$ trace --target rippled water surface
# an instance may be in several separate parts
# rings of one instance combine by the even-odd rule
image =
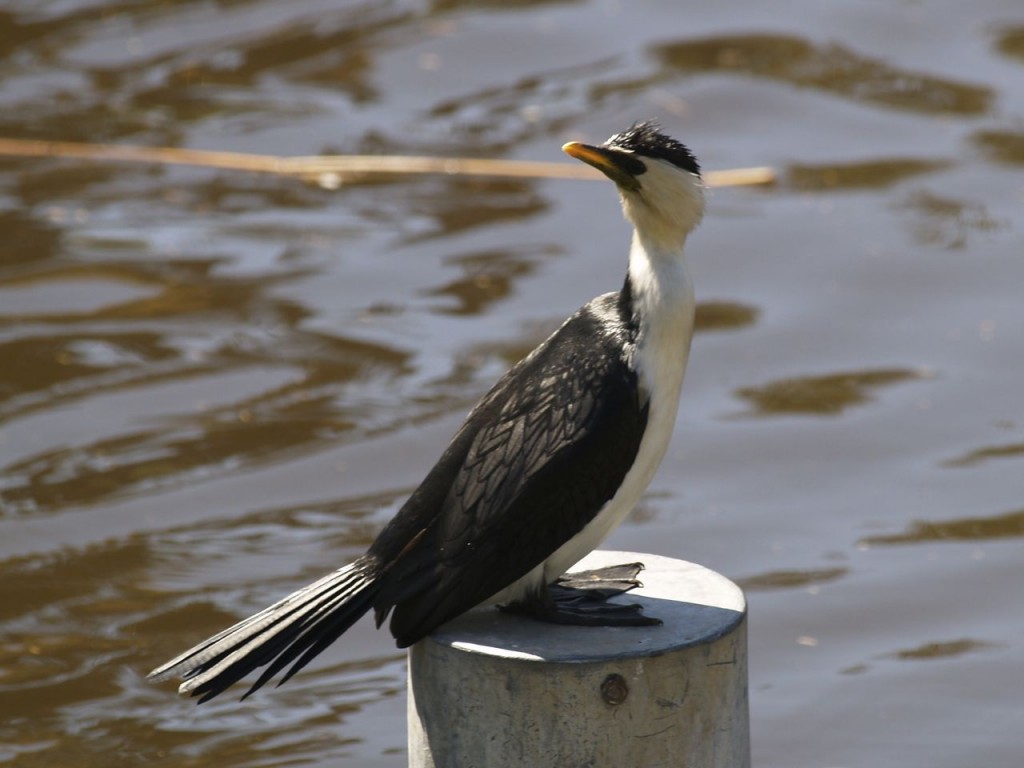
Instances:
[[[674,443],[646,499],[608,546],[696,559],[743,584],[750,600],[751,700],[755,766],[1017,768],[1024,763],[1024,412],[1024,15],[1018,0],[914,3],[442,2],[114,2],[13,0],[0,9],[0,138],[120,143],[287,155],[347,152],[558,160],[564,140],[597,140],[651,115],[693,147],[707,169],[771,164],[780,174],[773,188],[715,189],[703,227],[690,241],[700,318]],[[404,766],[404,656],[365,621],[285,687],[196,707],[142,678],[156,663],[359,553],[433,463],[463,415],[494,379],[582,302],[621,283],[628,233],[608,183],[425,176],[356,181],[334,191],[290,179],[210,169],[0,156],[0,762],[20,766]]]

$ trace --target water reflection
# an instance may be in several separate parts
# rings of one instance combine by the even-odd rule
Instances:
[[[241,337],[228,331],[205,341],[202,353],[173,335],[136,332],[95,333],[85,329],[17,338],[0,345],[0,417],[23,422],[31,412],[132,391],[163,387],[167,404],[179,399],[184,410],[141,428],[118,423],[112,433],[11,459],[4,467],[0,501],[8,512],[44,512],[79,504],[92,504],[133,489],[151,491],[200,471],[207,477],[260,461],[286,450],[323,444],[356,427],[381,429],[382,423],[366,418],[357,397],[342,406],[336,396],[341,386],[394,375],[404,369],[408,355],[383,346],[309,332],[289,331],[305,314],[301,308],[283,300],[269,303],[277,322],[285,321],[271,333],[247,332]],[[170,278],[159,296],[99,310],[91,318],[115,317],[120,320],[229,313],[244,317],[273,279],[256,281],[217,279],[184,282]],[[194,401],[187,395],[190,383],[207,376],[227,382],[226,373],[261,367],[269,373],[264,388],[212,405]],[[268,300],[261,298],[260,314],[267,315]],[[47,318],[51,322],[81,321],[77,318]]]
[[[291,338],[291,354],[306,349],[300,368],[285,372],[277,385],[215,405],[190,404],[184,389],[186,412],[162,418],[157,427],[133,428],[123,425],[110,436],[31,454],[2,467],[5,478],[0,494],[4,506],[11,512],[48,512],[72,505],[91,504],[133,490],[153,491],[199,473],[206,478],[264,461],[285,451],[324,444],[357,427],[380,430],[384,424],[366,417],[357,398],[340,405],[335,396],[338,386],[400,368],[405,356],[389,350],[339,339],[312,336]],[[225,371],[265,364],[282,370],[272,346],[244,350],[223,349],[202,368],[187,363],[152,369],[143,363],[135,376],[126,376],[116,366],[111,376],[94,375],[96,368],[65,365],[44,360],[41,368],[22,367],[15,386],[24,387],[24,377],[44,377],[36,386],[53,387],[53,374],[84,377],[83,386],[60,390],[32,404],[37,409],[53,408],[55,401],[83,397],[95,400],[100,393],[165,386],[165,397],[172,396],[171,384],[185,384],[217,368],[216,379],[225,380]],[[47,349],[35,339],[31,349]],[[14,413],[24,419],[25,409],[19,407]]]
[[[97,376],[115,366],[129,366],[133,364],[156,363],[174,356],[175,352],[164,344],[160,335],[153,333],[133,332],[91,333],[84,331],[77,332],[15,338],[0,344],[0,423],[13,415],[24,416],[34,407],[44,407],[75,388],[77,381]],[[36,398],[24,397],[31,394],[39,394]]]
[[[783,589],[805,588],[838,580],[847,575],[849,569],[844,567],[802,570],[789,570],[773,571],[738,579],[737,583],[746,591],[767,591]]]
[[[440,181],[432,180],[422,186],[421,191],[408,199],[413,212],[430,217],[436,224],[429,232],[409,237],[406,242],[411,243],[429,238],[450,237],[471,229],[528,219],[547,210],[550,204],[536,191],[534,182],[509,179],[496,179],[458,177]]]
[[[217,86],[255,88],[268,72],[287,72],[291,80],[313,84],[328,84],[333,91],[346,95],[357,103],[373,100],[379,93],[372,83],[373,51],[382,41],[377,38],[409,21],[412,12],[395,3],[383,4],[359,2],[333,8],[331,14],[317,14],[315,18],[296,17],[283,24],[268,24],[265,28],[203,48],[189,47],[188,57],[171,56],[161,50],[145,62],[136,62],[136,72],[126,69],[121,71],[122,76],[159,68],[164,82],[159,86],[137,92],[135,102],[139,107],[175,105],[178,119],[192,120],[223,109],[223,100],[216,91]],[[205,91],[209,94],[200,101],[183,100],[184,95],[201,95]],[[246,4],[234,2],[232,11],[239,11]],[[282,115],[278,102],[274,114]]]
[[[885,61],[862,55],[839,44],[819,45],[797,37],[780,35],[740,35],[698,39],[659,46],[654,50],[666,67],[685,72],[723,72],[778,80],[797,86],[819,89],[851,99],[899,110],[907,110],[938,114],[947,113],[977,115],[988,111],[993,99],[993,91],[984,85],[960,82],[923,73],[896,68]]]
[[[699,332],[714,331],[737,330],[751,325],[755,323],[760,312],[758,308],[748,305],[731,301],[702,301],[697,304],[695,323],[695,330]]]
[[[457,303],[439,309],[443,313],[455,315],[478,315],[484,313],[493,303],[505,298],[512,292],[516,279],[524,277],[534,272],[538,258],[530,254],[517,253],[505,250],[469,254],[449,259],[447,263],[459,266],[464,273],[463,277],[449,282],[445,285],[428,291],[427,295],[451,297]]]
[[[404,495],[402,491],[253,513],[232,521],[219,518],[149,537],[127,536],[92,546],[0,561],[0,616],[6,627],[0,658],[5,674],[0,690],[0,760],[22,750],[18,766],[75,765],[83,761],[132,767],[144,754],[157,761],[167,749],[184,748],[169,764],[193,765],[192,748],[221,765],[251,765],[255,754],[271,759],[338,752],[359,740],[337,735],[348,717],[384,697],[399,696],[404,689],[404,654],[391,648],[360,659],[327,665],[314,676],[297,680],[278,698],[276,711],[261,715],[258,703],[240,706],[232,699],[206,710],[198,719],[193,708],[168,707],[168,685],[158,689],[141,681],[140,672],[179,650],[189,637],[196,640],[241,618],[220,605],[254,605],[252,590],[259,590],[261,600],[282,590],[274,572],[249,573],[228,567],[235,555],[249,568],[276,553],[295,551],[298,563],[319,547],[341,558],[349,558],[370,539],[375,511]],[[177,572],[180,589],[154,585],[150,575],[158,564],[167,572]],[[210,562],[222,578],[196,585],[195,563]],[[308,567],[289,578],[300,582],[320,573]],[[258,734],[251,728],[256,720],[263,722]]]
[[[0,240],[0,264],[9,269],[16,266],[25,266],[33,262],[41,262],[53,258],[60,241],[60,231],[52,225],[19,209],[0,210],[0,230],[4,235]]]
[[[26,15],[3,7],[0,11],[0,28],[3,32],[0,36],[0,61],[10,62],[12,58],[11,54],[16,51],[22,53],[25,49],[35,45],[49,35],[63,28],[62,18],[42,19],[26,18]]]
[[[915,236],[923,244],[952,250],[961,249],[967,245],[969,236],[974,233],[992,232],[1002,227],[1001,223],[990,216],[984,204],[961,200],[924,191],[913,193],[899,208],[916,214],[914,224]]]
[[[0,742],[39,743],[59,737],[61,729],[52,717],[60,711],[77,703],[118,696],[122,690],[115,671],[135,656],[138,640],[124,628],[134,617],[144,616],[151,606],[142,582],[152,553],[138,538],[91,547],[83,551],[65,551],[38,557],[18,558],[0,563],[0,609],[6,621],[5,641],[0,648],[0,661],[5,671],[3,689],[17,693],[0,696]]]
[[[32,613],[47,605],[69,604],[81,597],[101,591],[109,584],[129,584],[149,565],[151,554],[149,547],[139,538],[109,542],[82,550],[64,550],[44,555],[8,559],[0,562],[0,617],[6,620]]]
[[[825,165],[792,165],[787,169],[786,183],[796,189],[806,191],[816,191],[828,189],[848,190],[861,189],[880,189],[897,184],[907,179],[945,169],[951,165],[950,161],[907,158],[894,158],[850,163],[832,163]]]
[[[886,545],[917,544],[941,541],[975,541],[1024,537],[1024,510],[1017,510],[1005,514],[987,517],[970,517],[940,521],[917,521],[911,524],[904,533],[873,536],[862,539],[862,543],[869,545]]]
[[[930,642],[919,646],[894,652],[888,657],[904,660],[926,660],[955,657],[974,652],[989,649],[995,647],[993,644],[979,640],[969,639],[957,639],[959,640]]]
[[[363,496],[352,495],[282,507],[267,507],[228,518],[222,517],[198,521],[159,533],[156,545],[165,561],[180,561],[184,565],[195,559],[212,561],[219,557],[251,557],[294,550],[298,554],[318,549],[331,553],[334,560],[348,562],[364,552],[380,529],[383,520],[390,517],[413,488],[408,487]],[[208,589],[216,595],[217,585],[197,585],[187,576],[181,596],[195,595],[197,589]],[[318,576],[315,564],[305,564],[308,559],[296,559],[295,566]]]
[[[981,130],[974,133],[972,137],[973,141],[980,147],[996,162],[1015,165],[1024,165],[1024,132],[1009,130]]]
[[[11,167],[10,188],[28,212],[38,216],[39,211],[32,211],[33,206],[48,205],[45,214],[52,224],[75,224],[87,211],[81,206],[82,199],[110,185],[116,186],[125,182],[116,168],[107,165],[69,164],[58,160],[50,162],[32,163],[26,161],[12,160],[8,162]],[[60,204],[65,201],[69,202],[66,206]]]
[[[412,20],[416,11],[401,4],[348,3],[327,13],[297,14],[292,18],[254,13],[260,2],[221,2],[216,23],[203,23],[208,4],[190,1],[162,7],[149,3],[106,3],[102,9],[68,7],[44,21],[29,21],[23,14],[5,13],[0,21],[5,47],[17,48],[18,57],[3,56],[7,70],[18,77],[29,78],[36,69],[64,64],[65,76],[44,79],[41,91],[64,97],[50,100],[45,111],[37,100],[31,114],[9,108],[0,113],[0,134],[12,137],[37,137],[40,117],[44,124],[63,119],[59,137],[64,140],[110,141],[136,135],[157,133],[162,144],[180,144],[182,125],[204,120],[231,119],[247,113],[282,119],[290,110],[292,119],[316,113],[316,101],[296,90],[291,107],[281,94],[271,95],[264,80],[268,72],[288,72],[293,81],[329,85],[335,95],[343,94],[357,104],[377,97],[372,80],[374,55],[387,44],[387,36]]]
[[[115,264],[111,265],[62,265],[43,270],[22,273],[0,281],[0,323],[21,323],[34,321],[55,324],[74,322],[89,316],[96,318],[131,315],[135,305],[146,306],[152,304],[159,291],[154,281],[138,270]]]
[[[9,513],[48,513],[74,506],[86,506],[131,492],[158,492],[161,488],[176,487],[188,479],[210,479],[218,475],[237,471],[242,466],[254,466],[281,452],[300,447],[308,449],[332,439],[353,426],[339,418],[327,397],[296,404],[257,408],[252,400],[244,400],[191,419],[178,418],[175,425],[163,424],[160,429],[118,434],[112,438],[37,454],[3,468],[8,479],[0,496]]]
[[[1016,25],[1006,25],[1001,28],[996,36],[996,49],[1004,55],[1024,61],[1024,26]]]
[[[995,459],[1005,459],[1024,458],[1024,443],[985,447],[973,450],[953,459],[944,462],[944,466],[951,467],[969,467]]]
[[[848,372],[827,375],[785,378],[757,386],[739,388],[735,394],[752,405],[756,415],[804,414],[823,415],[835,415],[847,409],[871,401],[871,390],[925,377],[928,373],[913,369],[894,368]]]

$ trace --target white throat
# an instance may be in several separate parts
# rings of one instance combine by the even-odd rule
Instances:
[[[633,363],[641,386],[651,397],[648,425],[641,450],[649,447],[658,451],[658,461],[666,448],[674,423],[694,325],[695,299],[693,286],[681,243],[676,250],[668,251],[647,246],[638,231],[633,238],[629,262],[629,275],[633,296],[634,313],[640,323]]]

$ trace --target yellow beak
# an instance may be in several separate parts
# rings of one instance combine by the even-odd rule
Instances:
[[[569,142],[563,145],[562,150],[569,155],[598,169],[623,189],[630,191],[640,190],[640,183],[636,177],[645,170],[644,164],[628,152],[601,146],[590,145],[579,142]]]

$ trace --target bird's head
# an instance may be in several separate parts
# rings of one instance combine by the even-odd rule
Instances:
[[[642,239],[659,248],[677,249],[701,220],[704,210],[703,185],[697,160],[686,146],[662,133],[654,122],[643,122],[611,137],[599,147],[572,141],[562,147],[566,153],[600,170],[617,185],[626,217],[633,225]]]

